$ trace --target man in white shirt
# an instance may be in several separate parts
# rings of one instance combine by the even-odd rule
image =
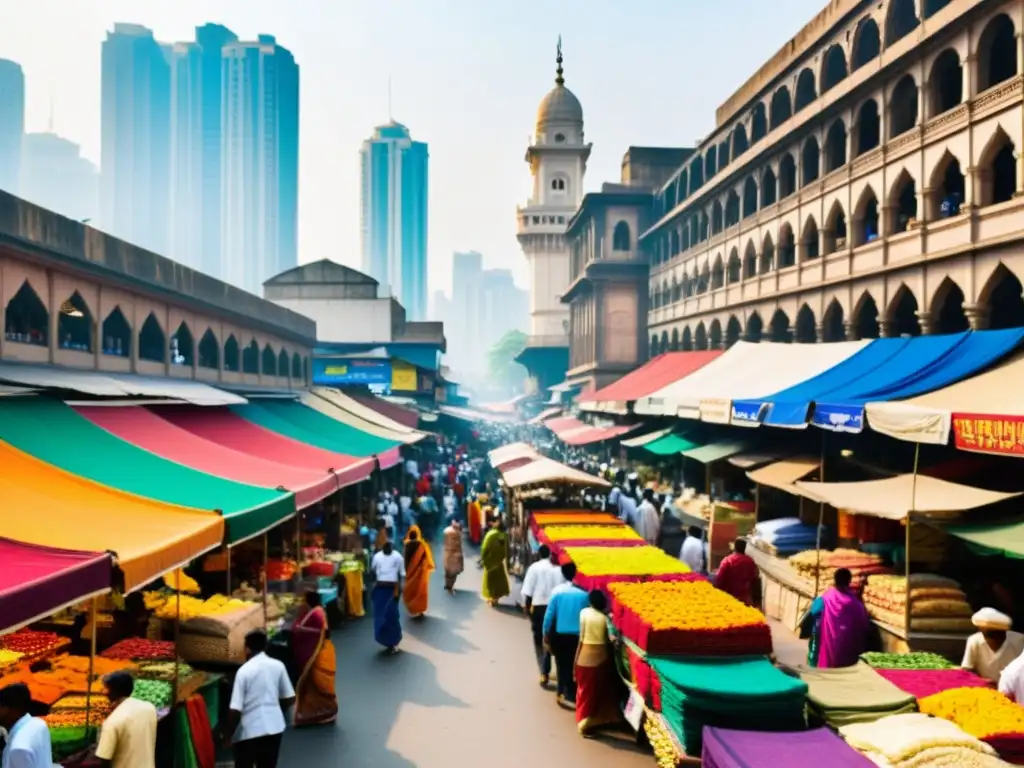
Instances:
[[[540,682],[542,687],[546,687],[550,681],[551,663],[551,653],[544,648],[543,635],[543,627],[546,611],[554,589],[565,582],[560,566],[554,559],[548,545],[541,545],[538,551],[538,560],[529,566],[525,575],[521,592],[525,600],[524,609],[530,619],[534,645],[540,671]]]
[[[7,730],[7,744],[2,757],[2,768],[52,768],[53,764],[50,734],[46,723],[40,718],[29,716],[31,693],[24,683],[15,683],[0,689],[0,725]]]
[[[980,630],[968,638],[965,649],[965,654],[961,666],[992,682],[1000,681],[1002,672],[1024,652],[1024,635],[1011,631],[1012,620],[1008,615],[989,607],[984,607],[972,616],[972,623]]]
[[[637,527],[638,510],[636,500],[629,494],[623,492],[619,498],[619,516],[621,520],[634,529]]]
[[[155,768],[157,724],[157,712],[153,704],[131,696],[134,690],[134,679],[129,671],[117,671],[106,676],[103,681],[108,699],[114,708],[111,713],[103,723],[95,756],[105,768]]]
[[[266,655],[267,635],[258,629],[245,636],[245,649],[247,660],[241,667],[235,677],[225,733],[230,744],[233,740],[235,768],[276,768],[283,734],[286,726],[284,711],[291,707],[295,700],[295,694],[283,663]]]
[[[679,559],[690,568],[692,572],[699,574],[704,573],[704,563],[705,557],[703,537],[703,531],[698,526],[691,526],[688,530],[688,534],[684,540],[680,552]]]
[[[637,531],[647,543],[653,546],[657,544],[661,526],[661,519],[657,509],[654,504],[654,493],[652,489],[645,489],[642,501],[637,511]]]
[[[383,546],[382,551],[376,553],[371,560],[371,570],[375,578],[375,584],[371,594],[373,612],[375,641],[384,647],[388,655],[396,654],[402,638],[402,632],[398,605],[402,579],[406,576],[403,556],[394,550],[392,544],[389,540]]]

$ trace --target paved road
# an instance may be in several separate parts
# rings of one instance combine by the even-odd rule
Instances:
[[[356,620],[334,635],[338,655],[337,687],[341,709],[337,725],[287,732],[283,747],[281,768],[302,766],[360,768],[564,768],[579,766],[590,768],[652,768],[653,757],[621,739],[585,740],[577,734],[573,713],[558,708],[553,694],[539,688],[527,621],[512,609],[490,609],[477,595],[481,576],[468,556],[468,570],[460,579],[455,597],[443,593],[441,573],[433,574],[429,616],[414,622],[403,613],[403,654],[383,658],[373,640],[371,618]]]

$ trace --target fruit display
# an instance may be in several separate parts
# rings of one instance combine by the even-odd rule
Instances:
[[[157,641],[140,638],[130,638],[121,641],[102,652],[100,656],[110,659],[135,660],[160,660],[173,659],[175,655],[175,643],[171,641]]]
[[[63,710],[47,714],[42,718],[52,730],[58,730],[70,728],[83,728],[87,725],[99,726],[106,715],[91,710],[87,721],[85,709],[79,710]]]
[[[140,664],[138,675],[139,679],[159,680],[169,682],[174,681],[175,671],[177,668],[179,680],[184,679],[194,674],[194,670],[185,662],[163,661],[160,662]]]
[[[109,699],[104,695],[98,695],[87,697],[84,695],[77,694],[62,697],[50,707],[52,711],[67,710],[74,710],[90,708],[101,712],[108,711],[112,708]]]
[[[10,651],[21,653],[24,661],[30,661],[51,653],[70,643],[67,639],[53,632],[42,632],[23,629],[0,637],[0,648]]]
[[[224,615],[244,608],[251,607],[252,603],[218,594],[204,601],[190,596],[159,592],[145,592],[144,597],[146,608],[162,619],[186,621],[194,618]]]
[[[939,654],[927,652],[914,652],[902,654],[896,653],[872,652],[865,652],[860,658],[875,669],[914,670],[929,670],[952,669],[956,666]]]
[[[159,709],[169,705],[172,697],[172,683],[160,680],[136,679],[132,697],[134,698],[149,702]]]
[[[676,768],[679,764],[679,753],[673,738],[660,718],[647,716],[644,720],[643,729],[653,750],[655,758],[659,768]]]
[[[179,568],[173,572],[164,575],[162,581],[171,590],[188,594],[201,594],[201,589],[197,581],[186,574]]]
[[[18,651],[9,650],[4,648],[0,648],[0,668],[3,668],[18,662],[22,658],[24,654]]]
[[[624,635],[650,654],[673,654],[698,656],[769,655],[772,651],[771,630],[761,612],[744,604],[705,581],[684,582],[614,582],[607,587],[611,598],[613,622]]]
[[[292,579],[298,571],[298,567],[294,560],[285,560],[269,559],[266,564],[266,575],[268,580],[273,581],[288,581]]]

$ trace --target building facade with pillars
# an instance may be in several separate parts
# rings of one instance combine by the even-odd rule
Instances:
[[[600,389],[645,362],[648,354],[646,319],[648,315],[648,264],[636,237],[653,222],[654,193],[686,158],[690,151],[664,148],[631,147],[623,157],[620,183],[604,183],[600,192],[588,193],[569,222],[566,233],[570,252],[570,283],[561,300],[569,306],[569,367],[566,381],[584,390]]]
[[[568,368],[569,328],[569,312],[561,297],[570,283],[569,249],[566,237],[566,225],[583,199],[583,181],[592,145],[585,142],[582,106],[576,96],[565,86],[561,49],[559,42],[555,85],[542,100],[537,112],[534,136],[525,156],[533,181],[532,195],[526,205],[517,208],[517,238],[529,265],[530,281],[530,328],[527,346],[517,359],[541,388],[561,383]]]
[[[640,236],[651,259],[649,333],[652,351],[727,346],[739,339],[810,342],[1024,325],[1021,279],[1024,275],[1024,178],[1021,155],[1024,91],[1021,30],[1024,25],[1024,2],[989,0],[834,0],[716,111],[716,128],[656,195],[657,222]]]

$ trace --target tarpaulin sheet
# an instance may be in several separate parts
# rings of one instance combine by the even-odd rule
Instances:
[[[581,446],[616,438],[629,432],[639,425],[621,425],[605,427],[589,426],[585,428],[565,434],[561,439],[568,445]]]
[[[349,392],[345,392],[346,396],[393,421],[414,429],[419,425],[419,412],[384,400],[375,396]]]
[[[751,442],[739,440],[727,440],[696,447],[682,451],[683,455],[689,458],[705,464],[710,464],[751,449]]]
[[[315,387],[310,390],[312,394],[327,401],[357,418],[362,423],[367,423],[387,431],[383,433],[374,432],[368,428],[363,430],[385,437],[391,437],[397,435],[407,436],[403,438],[393,437],[407,443],[416,442],[427,435],[423,432],[409,427],[378,412],[339,390],[325,387]]]
[[[530,485],[542,485],[548,483],[563,483],[591,487],[611,487],[610,483],[601,478],[567,466],[547,458],[540,458],[524,466],[509,471],[504,478],[506,486],[513,488]]]
[[[392,466],[400,460],[397,443],[365,433],[334,420],[297,402],[287,401],[265,401],[257,403],[253,402],[240,406],[232,406],[231,410],[248,420],[259,425],[301,441],[325,449],[348,455],[364,457],[377,456],[383,470]]]
[[[566,434],[589,426],[588,424],[573,416],[564,416],[546,421],[542,424],[560,438]]]
[[[635,448],[642,447],[659,439],[668,435],[672,432],[672,428],[668,427],[627,439],[621,441],[621,445],[628,448]]]
[[[950,525],[945,528],[947,532],[965,541],[971,549],[986,555],[996,554],[1015,559],[1024,559],[1024,521],[1008,521],[995,524],[962,524]]]
[[[549,419],[553,418],[562,412],[562,407],[553,407],[544,410],[532,418],[527,421],[527,424],[532,425],[538,425]]]
[[[336,474],[340,486],[344,487],[367,479],[375,469],[373,459],[351,456],[325,450],[281,434],[248,421],[224,408],[208,408],[200,409],[176,406],[149,408],[172,424],[213,443],[279,464],[310,470],[316,473],[327,472]]]
[[[537,458],[541,455],[531,446],[524,442],[516,442],[497,447],[488,452],[488,458],[492,465],[497,466],[512,460],[524,458]]]
[[[108,553],[74,551],[41,546],[0,538],[0,562],[4,563],[0,571],[0,632],[12,630],[40,618],[51,615],[66,606],[109,591],[112,577],[112,560]]]
[[[45,398],[0,399],[0,439],[41,460],[64,470],[110,487],[169,504],[220,512],[226,519],[228,544],[242,541],[295,514],[297,505],[293,494],[231,481],[184,466],[137,447],[100,428],[65,404]]]
[[[675,434],[670,434],[643,446],[644,449],[657,455],[669,455],[678,454],[701,446],[700,444],[692,441],[681,435]]]
[[[622,414],[628,413],[627,403],[647,396],[670,384],[687,376],[720,356],[723,351],[715,350],[702,351],[670,352],[658,356],[615,382],[594,392],[583,394],[578,399],[581,409],[591,411],[612,412]]]
[[[204,439],[175,425],[140,406],[76,406],[75,410],[90,421],[131,444],[174,462],[213,475],[242,483],[274,489],[281,487],[295,493],[297,506],[301,509],[311,505],[331,494],[339,488],[338,481],[334,475],[325,471],[317,472],[275,463]]]
[[[0,497],[5,501],[0,516],[0,536],[36,545],[97,552],[112,551],[124,575],[126,590],[136,589],[222,544],[225,531],[225,519],[215,513],[167,504],[110,488],[88,479],[58,469],[0,441]],[[77,446],[84,453],[102,452],[87,443]]]

